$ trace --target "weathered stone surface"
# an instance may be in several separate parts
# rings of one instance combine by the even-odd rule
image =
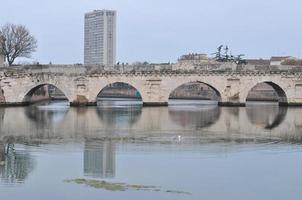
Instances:
[[[4,104],[6,102],[4,94],[4,92],[0,86],[0,104]]]
[[[0,68],[3,67],[4,67],[5,57],[3,52],[1,48],[0,51]],[[1,45],[4,40],[4,37],[0,35],[0,43]]]
[[[53,85],[62,91],[73,105],[95,105],[97,97],[100,91],[108,85],[117,82],[121,82],[129,84],[138,90],[145,105],[167,105],[168,100],[172,91],[183,84],[193,82],[201,82],[206,84],[215,90],[220,98],[220,104],[225,105],[244,105],[249,92],[253,87],[259,83],[266,82],[272,85],[280,96],[279,101],[284,104],[288,103],[292,105],[302,104],[302,72],[301,68],[293,66],[284,70],[276,68],[272,69],[269,67],[256,70],[249,66],[248,69],[243,67],[229,67],[225,64],[213,68],[206,66],[204,70],[195,69],[193,70],[172,70],[174,66],[164,65],[147,65],[141,66],[121,65],[110,68],[102,66],[63,65],[35,66],[23,66],[0,69],[0,76],[1,100],[5,99],[6,104],[21,104],[26,103],[26,96],[33,91],[32,89],[42,85],[49,84]]]

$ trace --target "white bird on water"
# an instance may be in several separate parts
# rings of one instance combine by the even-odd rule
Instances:
[[[181,136],[179,134],[178,136],[178,140],[180,143],[181,139]]]
[[[176,141],[181,142],[181,135],[177,135],[179,136],[175,136],[171,139],[176,140],[178,140]]]

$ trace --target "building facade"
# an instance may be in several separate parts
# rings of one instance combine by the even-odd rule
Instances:
[[[197,68],[199,68],[199,66],[204,66],[208,65],[217,64],[217,62],[215,59],[211,58],[209,58],[207,54],[199,53],[192,53],[183,55],[180,58],[179,57],[176,64],[174,64],[173,69],[184,70],[193,70]]]
[[[278,66],[282,65],[282,63],[289,59],[293,58],[294,57],[286,56],[275,56],[271,57],[270,61],[270,65],[273,66]]]
[[[84,64],[92,65],[96,64],[101,65],[111,66],[115,65],[116,61],[116,11],[108,10],[96,10],[85,14],[85,22],[84,45]]]

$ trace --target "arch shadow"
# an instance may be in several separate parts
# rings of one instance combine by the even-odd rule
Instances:
[[[199,81],[193,81],[191,82],[183,83],[172,90],[169,95],[169,100],[174,99],[181,99],[200,100],[214,100],[218,102],[218,104],[220,104],[222,99],[221,96],[221,94],[216,88],[209,84],[205,82]],[[177,94],[177,90],[186,89],[186,87],[188,87],[187,90],[190,90],[186,92],[183,92],[186,94]],[[202,86],[205,86],[209,88],[212,92],[208,90],[202,90],[205,88]],[[196,86],[200,88],[194,88],[194,85],[198,85]],[[187,94],[188,92],[194,93],[196,94]],[[192,86],[193,86],[193,88],[189,88]]]
[[[63,91],[62,89],[53,84],[45,83],[41,84],[40,84],[32,88],[28,91],[26,92],[24,98],[23,96],[22,104],[27,105],[37,102],[42,101],[49,99],[49,100],[53,99],[50,94],[49,91],[50,93],[49,87],[47,88],[44,87],[46,86],[50,86],[57,89],[64,97],[61,96],[60,99],[63,100],[63,99],[68,101],[69,102],[70,102],[69,98],[67,96]],[[35,97],[35,99],[32,98]]]
[[[96,97],[96,101],[97,101],[102,98],[120,99],[124,98],[131,99],[135,99],[140,100],[143,102],[142,94],[141,93],[137,88],[130,84],[126,82],[121,82],[117,81],[119,82],[115,82],[107,84],[105,87],[103,87],[97,95]]]
[[[278,102],[280,106],[287,106],[288,104],[287,96],[284,90],[277,84],[271,81],[266,81],[258,83],[250,89],[246,98],[246,102],[251,101],[273,101]],[[275,100],[272,96],[272,98],[263,97],[265,98],[252,98],[251,96],[251,92],[260,84],[264,83],[272,87],[277,96]]]

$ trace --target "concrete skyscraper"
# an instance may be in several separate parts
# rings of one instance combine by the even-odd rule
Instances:
[[[85,20],[84,53],[84,64],[96,64],[112,66],[116,64],[116,11],[108,10],[96,10],[85,14]]]

